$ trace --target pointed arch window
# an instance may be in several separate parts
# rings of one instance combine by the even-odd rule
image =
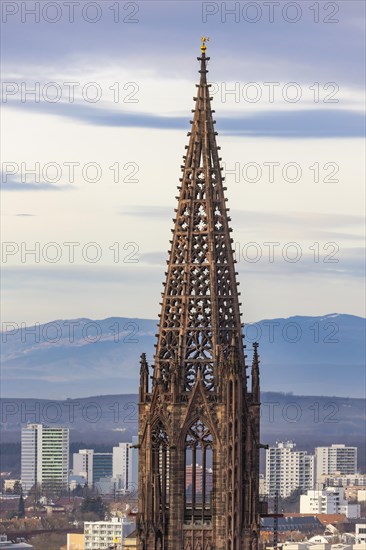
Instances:
[[[154,512],[157,517],[168,508],[169,500],[169,466],[170,468],[169,444],[168,437],[161,420],[153,427],[151,440],[152,448],[152,488]]]
[[[197,420],[192,424],[188,430],[185,441],[185,523],[210,523],[212,514],[213,468],[212,452],[213,448],[213,438],[208,428],[201,420]]]

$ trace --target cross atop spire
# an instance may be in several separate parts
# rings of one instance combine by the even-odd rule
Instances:
[[[207,390],[215,390],[220,347],[226,358],[234,341],[237,350],[239,370],[244,370],[244,360],[238,296],[228,214],[220,165],[219,148],[216,143],[215,124],[207,80],[206,38],[202,38],[200,65],[200,78],[195,104],[194,114],[186,153],[182,167],[182,175],[172,239],[162,305],[155,363],[167,387],[170,380],[170,362],[177,359],[180,391],[188,391],[194,386],[199,370]]]

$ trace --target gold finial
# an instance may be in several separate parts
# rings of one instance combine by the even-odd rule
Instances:
[[[206,43],[211,39],[208,37],[202,37],[201,40],[202,44],[201,48],[201,52],[204,54],[207,48]]]

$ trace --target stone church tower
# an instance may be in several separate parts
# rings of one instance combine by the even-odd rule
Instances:
[[[144,353],[141,358],[139,401],[139,488],[138,550],[257,550],[259,530],[259,410],[260,406],[259,361],[255,343],[251,373],[246,372],[239,299],[229,222],[220,163],[209,90],[205,38],[199,56],[200,75],[191,130],[182,168],[182,175],[163,295],[156,351],[150,384],[150,369]],[[249,373],[251,388],[247,388]]]

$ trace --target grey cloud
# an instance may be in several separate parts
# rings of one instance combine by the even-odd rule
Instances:
[[[122,216],[126,216],[147,218],[159,220],[168,218],[173,212],[173,207],[158,206],[136,205],[122,207],[119,213]]]
[[[18,213],[20,214],[16,214],[13,216],[20,217],[33,217],[37,216],[35,214],[25,213]]]
[[[152,252],[143,254],[141,257],[142,262],[147,264],[161,267],[162,266],[166,265],[166,261],[168,258],[168,254],[167,252],[159,251],[155,251],[157,252]]]
[[[306,227],[307,233],[310,228],[332,229],[336,221],[337,228],[356,227],[363,227],[364,221],[362,216],[355,215],[322,213],[306,212],[296,212],[292,213],[286,212],[266,212],[250,211],[231,209],[231,213],[236,219],[236,226],[238,221],[241,224],[249,225],[253,228],[267,226],[272,227],[276,224],[287,224],[292,226],[297,225]]]
[[[229,117],[221,115],[217,129],[221,134],[237,136],[289,138],[355,138],[364,136],[364,116],[360,112],[338,109],[312,109],[314,110],[260,112],[246,116]],[[94,107],[73,103],[62,103],[32,102],[20,103],[10,100],[5,106],[20,109],[32,110],[44,114],[50,114],[78,120],[83,123],[98,126],[146,128],[165,130],[189,130],[189,123],[186,117],[153,115],[148,113],[136,113],[99,107]]]
[[[249,275],[259,274],[264,277],[302,277],[312,275],[319,277],[330,277],[335,278],[354,277],[359,278],[365,275],[363,249],[352,249],[352,251],[341,251],[334,255],[334,259],[339,261],[332,263],[333,258],[327,257],[322,253],[318,262],[314,261],[314,255],[304,248],[299,246],[302,252],[302,258],[297,262],[284,261],[281,251],[281,246],[275,249],[275,258],[273,262],[269,261],[269,247],[259,245],[261,248],[261,256],[257,263],[250,260],[256,255],[256,251],[252,249],[246,250],[246,256],[242,255],[238,260],[236,265],[238,270],[241,275]],[[159,266],[161,270],[166,264],[168,254],[163,252],[156,252],[142,255],[142,262],[154,266]],[[287,254],[294,254],[294,249],[289,249]]]
[[[301,212],[271,212],[234,209],[230,209],[231,214],[237,218],[235,225],[244,221],[254,227],[266,225],[272,226],[277,223],[285,223],[292,224],[295,222],[308,225],[310,223],[319,227],[326,228],[333,227],[335,220],[335,215],[327,213]],[[130,205],[122,207],[119,214],[126,216],[149,217],[158,219],[169,217],[174,212],[173,207],[165,206],[139,205]],[[359,226],[363,227],[364,221],[363,216],[344,214],[336,214],[336,220],[338,228],[342,227]]]
[[[254,24],[243,20],[242,11],[245,2],[230,3],[212,2],[217,12],[204,23],[202,19],[203,2],[137,2],[139,10],[135,17],[138,23],[132,24],[123,21],[127,13],[122,11],[119,23],[113,23],[113,14],[110,8],[115,3],[106,1],[97,3],[102,7],[102,17],[96,24],[90,24],[81,17],[81,6],[76,11],[74,23],[68,22],[66,6],[63,10],[61,21],[52,24],[42,21],[33,25],[30,17],[26,24],[22,24],[20,14],[10,17],[7,23],[3,25],[4,39],[4,60],[17,67],[20,57],[32,63],[36,59],[39,64],[50,65],[56,64],[62,68],[87,60],[87,67],[103,61],[106,66],[111,59],[130,66],[132,74],[135,66],[155,67],[160,74],[181,75],[192,71],[192,60],[200,52],[198,39],[204,29],[213,39],[209,50],[224,76],[234,69],[253,78],[264,68],[267,78],[280,79],[284,76],[294,81],[306,73],[316,80],[324,77],[328,80],[340,79],[362,83],[363,75],[359,68],[363,55],[363,33],[364,7],[362,2],[348,0],[336,2],[324,7],[320,2],[319,23],[315,23],[314,5],[310,2],[296,2],[301,11],[301,19],[296,23],[287,23],[282,15],[283,3],[277,3],[275,22],[270,24],[267,7],[261,2],[255,2],[259,9],[259,21]],[[241,13],[237,19],[232,15],[225,16],[222,10],[232,10],[237,4]],[[333,23],[324,22],[327,16]]]
[[[19,291],[19,285],[25,285],[27,292],[49,288],[52,294],[51,288],[56,289],[59,294],[67,292],[68,295],[78,294],[81,288],[83,292],[89,292],[94,288],[101,289],[100,284],[107,285],[110,292],[113,287],[117,293],[127,285],[132,293],[148,280],[150,286],[158,285],[161,281],[162,271],[166,265],[167,253],[161,250],[141,255],[141,262],[134,267],[121,265],[113,267],[99,266],[84,267],[71,266],[35,267],[31,266],[13,267],[3,266],[3,291]],[[245,257],[238,258],[237,269],[241,277],[248,277],[259,274],[264,277],[286,280],[297,278],[299,282],[305,278],[316,281],[325,278],[334,281],[338,279],[345,280],[360,279],[364,277],[364,253],[362,248],[356,248],[341,250],[335,256],[337,263],[324,262],[324,253],[320,257],[320,262],[314,262],[314,255],[303,248],[301,260],[295,263],[283,260],[280,247],[273,262],[269,262],[269,252],[267,247],[262,247],[262,256],[258,262],[251,262]],[[248,251],[247,255],[250,261],[253,251]],[[290,249],[289,255],[294,252]]]
[[[54,184],[43,182],[38,183],[34,182],[22,182],[11,176],[7,175],[6,177],[6,181],[2,181],[5,176],[0,175],[1,181],[1,189],[4,191],[26,191],[24,192],[33,191],[68,191],[74,189],[75,187],[70,185]],[[33,214],[17,214],[17,216],[33,216]]]
[[[51,280],[58,285],[61,283],[69,284],[82,283],[83,287],[103,283],[109,285],[138,284],[145,282],[147,277],[158,280],[161,280],[161,270],[154,270],[152,267],[148,276],[146,272],[146,267],[141,262],[138,264],[127,264],[121,263],[114,266],[102,266],[94,264],[84,267],[73,264],[69,265],[39,266],[41,267],[25,265],[14,267],[3,266],[4,283],[7,278],[7,286],[16,289],[22,283],[33,286],[38,286],[44,288],[45,281]]]
[[[248,251],[247,257],[241,257],[236,265],[238,271],[242,276],[259,275],[264,278],[281,277],[286,278],[293,277],[298,278],[309,277],[309,285],[312,279],[316,285],[320,279],[329,278],[334,282],[335,279],[343,279],[347,280],[350,278],[363,279],[365,274],[365,262],[364,253],[362,248],[345,251],[341,251],[336,254],[334,258],[328,258],[329,263],[322,253],[318,262],[314,261],[314,255],[307,252],[303,251],[301,259],[297,262],[285,261],[280,253],[276,254],[273,262],[269,262],[269,251],[267,247],[262,247],[262,257],[256,262],[249,261],[252,257],[253,251]],[[294,254],[293,248],[289,253]]]

